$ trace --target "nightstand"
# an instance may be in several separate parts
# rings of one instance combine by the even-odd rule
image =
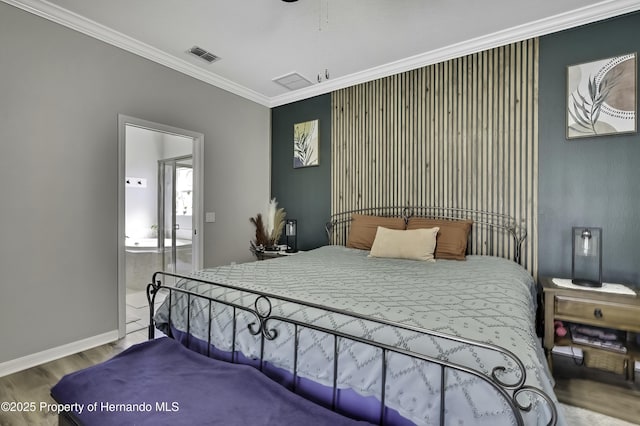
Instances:
[[[264,260],[294,255],[301,252],[299,251],[293,253],[289,253],[283,250],[279,251],[253,251],[254,254],[258,260]]]
[[[543,344],[548,361],[556,380],[556,394],[559,400],[563,402],[634,422],[640,420],[640,374],[635,372],[635,362],[640,360],[640,345],[637,340],[640,333],[640,296],[616,294],[597,291],[561,287],[555,284],[552,279],[542,277],[540,281],[543,293],[544,331]],[[575,343],[570,336],[558,337],[555,332],[554,321],[559,320],[566,324],[587,325],[620,331],[626,337],[625,341],[626,352]],[[581,362],[572,361],[561,366],[559,361],[554,363],[553,350],[554,346],[561,346],[582,354]]]

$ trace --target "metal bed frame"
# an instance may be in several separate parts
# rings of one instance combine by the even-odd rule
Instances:
[[[501,234],[508,234],[511,238],[513,253],[513,260],[521,265],[522,259],[522,246],[527,236],[527,228],[521,223],[526,223],[524,219],[519,223],[509,215],[485,211],[450,207],[424,206],[390,206],[385,207],[361,208],[333,214],[325,225],[328,241],[332,244],[345,244],[347,239],[353,214],[373,215],[391,217],[400,217],[404,219],[406,225],[411,217],[416,217],[451,220],[463,220],[468,219],[473,220],[473,230],[469,235],[468,250],[476,246],[475,253],[472,249],[471,254],[478,254],[483,253],[493,255],[503,254],[503,257],[509,257],[509,249],[500,239]]]
[[[223,304],[233,309],[233,316],[231,354],[231,362],[238,362],[236,354],[237,314],[241,312],[249,313],[255,320],[248,325],[249,331],[254,336],[260,336],[260,350],[259,369],[264,370],[264,348],[265,340],[274,340],[278,335],[278,323],[292,324],[294,328],[293,381],[292,391],[296,392],[298,369],[299,334],[301,329],[309,329],[333,335],[333,365],[329,367],[333,369],[332,401],[330,408],[336,411],[339,344],[344,339],[372,346],[382,352],[380,367],[381,377],[379,424],[385,425],[385,394],[388,356],[392,353],[400,354],[422,362],[432,363],[440,367],[441,380],[440,411],[440,425],[446,424],[445,416],[446,370],[454,370],[473,375],[491,386],[510,408],[518,425],[524,425],[524,421],[521,413],[531,409],[536,398],[549,408],[549,417],[548,425],[556,425],[558,417],[557,409],[551,398],[538,388],[526,385],[526,371],[522,362],[511,352],[498,346],[428,330],[404,324],[373,318],[348,311],[336,309],[268,293],[166,272],[156,272],[147,288],[147,295],[150,309],[149,339],[153,339],[155,334],[154,309],[156,296],[161,292],[168,292],[167,299],[170,307],[168,321],[171,326],[172,299],[180,295],[187,298],[187,315],[186,346],[189,347],[191,310],[193,301],[198,298],[208,305],[208,325],[209,329],[206,355],[211,356],[210,350],[211,346],[212,304]],[[489,374],[445,360],[439,359],[356,335],[352,335],[285,317],[272,315],[272,301],[285,302],[318,309],[402,330],[423,333],[430,336],[470,345],[496,352],[513,362],[517,371],[518,380],[512,383],[505,381],[499,377],[508,369],[503,365],[493,365]],[[163,284],[161,277],[167,281],[188,280],[231,290],[236,290],[251,295],[253,306],[245,306],[235,303],[206,296],[172,285]]]

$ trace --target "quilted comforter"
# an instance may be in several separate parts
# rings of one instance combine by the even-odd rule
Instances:
[[[420,330],[429,330],[497,345],[514,353],[524,365],[525,384],[539,388],[554,399],[551,379],[541,346],[535,332],[535,287],[531,275],[519,265],[509,260],[487,256],[468,256],[466,261],[439,260],[435,262],[373,258],[368,257],[368,252],[339,246],[326,246],[312,251],[271,260],[206,269],[193,274],[194,278],[245,288],[247,292],[228,289],[185,279],[176,286],[214,298],[253,308],[257,297],[249,291],[255,290],[411,326],[415,330],[405,330],[313,307],[307,307],[271,298],[273,314],[363,337],[464,366],[489,375],[495,366],[506,367],[500,378],[505,383],[516,383],[523,375],[511,358],[495,351],[427,334]],[[472,374],[441,368],[436,364],[419,361],[397,354],[389,354],[384,397],[387,405],[415,424],[440,424],[441,408],[446,414],[446,424],[501,425],[517,424],[508,406],[489,385]],[[168,298],[155,315],[156,326],[184,331],[205,342],[209,340],[217,350],[232,351],[233,310],[227,306],[178,295],[171,297],[171,324],[169,324],[169,303]],[[361,395],[379,398],[381,394],[381,351],[363,344],[339,339],[337,387],[352,390]],[[303,328],[299,333],[297,375],[331,387],[333,382],[333,338],[323,333]],[[294,327],[289,324],[273,321],[267,324],[278,332],[275,340],[264,342],[264,359],[276,367],[289,371],[293,370]],[[248,358],[259,358],[261,350],[260,336],[250,333],[248,325],[256,322],[256,316],[238,311],[234,349]],[[533,409],[522,414],[527,425],[543,425],[549,421],[549,408],[538,399],[522,395],[518,400],[524,404],[533,403]],[[439,398],[443,374],[445,391],[444,408]],[[214,319],[209,326],[207,312],[210,308]]]

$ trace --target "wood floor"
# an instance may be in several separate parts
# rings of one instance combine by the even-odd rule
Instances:
[[[563,402],[572,406],[580,407],[598,412],[636,424],[640,424],[640,385],[623,379],[619,375],[580,366],[568,357],[554,357],[554,377],[556,381],[555,392],[559,401]]]
[[[64,375],[90,366],[110,358],[132,345],[147,340],[147,329],[129,333],[123,339],[29,369],[7,376],[0,378],[0,402],[34,402],[39,406],[40,402],[55,403],[49,393],[52,386],[56,384]],[[630,423],[597,413],[562,404],[562,408],[566,415],[568,426],[585,426],[590,425],[625,426]],[[57,414],[50,412],[38,410],[32,413],[8,413],[0,410],[0,426],[30,426],[34,425],[53,426],[58,424]]]
[[[39,410],[41,402],[54,403],[49,393],[52,386],[56,384],[64,375],[90,366],[108,359],[132,345],[147,340],[147,330],[143,329],[126,335],[123,339],[54,361],[0,378],[0,402],[35,402],[37,406],[36,412],[13,413],[0,410],[0,426],[58,425],[57,413]]]

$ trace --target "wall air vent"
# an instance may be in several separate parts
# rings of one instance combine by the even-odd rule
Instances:
[[[310,86],[312,85],[312,82],[305,78],[301,75],[295,72],[273,79],[272,81],[290,90],[295,90]]]
[[[209,63],[215,62],[216,61],[220,59],[221,58],[217,56],[208,51],[197,46],[193,46],[188,52],[204,60]]]

